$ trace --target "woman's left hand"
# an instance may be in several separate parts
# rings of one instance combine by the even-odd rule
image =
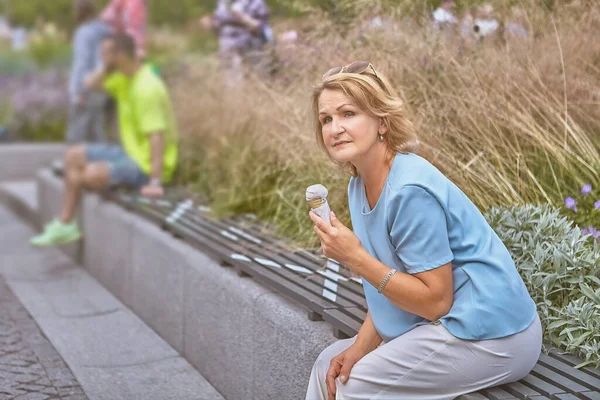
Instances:
[[[359,238],[348,228],[338,220],[334,212],[330,214],[331,225],[327,224],[323,219],[311,211],[310,216],[315,224],[314,229],[321,241],[322,249],[324,255],[337,261],[352,269],[359,253],[363,248]]]

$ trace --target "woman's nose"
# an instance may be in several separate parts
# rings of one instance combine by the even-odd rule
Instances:
[[[338,119],[334,118],[332,121],[332,132],[334,135],[338,135],[344,131],[344,128]]]

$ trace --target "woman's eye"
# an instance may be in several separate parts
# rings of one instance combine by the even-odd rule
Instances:
[[[354,115],[354,113],[350,111],[348,111],[344,113],[345,117],[349,117]]]
[[[331,117],[325,117],[323,120],[323,124],[325,124],[331,121]]]

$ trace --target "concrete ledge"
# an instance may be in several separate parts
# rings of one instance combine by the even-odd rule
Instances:
[[[54,159],[62,159],[67,146],[64,144],[18,144],[0,144],[0,181],[13,181],[33,179],[36,173],[40,168],[48,166]]]
[[[97,244],[85,249],[83,257],[83,265],[97,280],[128,307],[132,307],[131,294],[132,249],[133,227],[133,215],[123,212],[119,207],[112,203],[103,201],[98,195],[89,193],[84,196],[82,204],[82,214],[86,217],[84,235],[86,242]]]
[[[128,252],[132,254],[130,266],[131,270],[130,279],[131,307],[135,313],[157,332],[178,351],[183,354],[184,298],[184,287],[185,271],[188,267],[185,256],[190,249],[156,226],[140,218],[135,218],[132,228],[132,233],[130,245]],[[124,209],[114,214],[115,218],[121,218],[119,214],[127,213]],[[215,304],[205,303],[202,307],[213,307]]]

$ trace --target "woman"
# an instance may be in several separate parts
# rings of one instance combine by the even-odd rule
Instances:
[[[100,55],[100,43],[111,31],[109,26],[97,18],[97,11],[93,0],[74,0],[74,10],[78,26],[73,37],[73,58],[71,72],[69,80],[69,97],[70,101],[69,116],[67,131],[67,142],[71,144],[87,142],[106,142],[104,108],[107,98],[106,94],[85,92],[83,80],[101,64]]]
[[[413,153],[418,143],[412,124],[407,120],[402,102],[383,75],[368,62],[358,61],[347,66],[330,69],[313,92],[313,108],[316,119],[316,139],[331,159],[351,172],[348,195],[354,233],[342,224],[332,212],[330,225],[311,212],[311,216],[326,256],[337,260],[361,276],[369,311],[357,337],[339,341],[325,349],[314,364],[307,393],[306,400],[335,399],[452,399],[462,394],[521,379],[534,367],[540,353],[542,332],[535,306],[506,248],[475,206],[462,191],[426,160]]]

